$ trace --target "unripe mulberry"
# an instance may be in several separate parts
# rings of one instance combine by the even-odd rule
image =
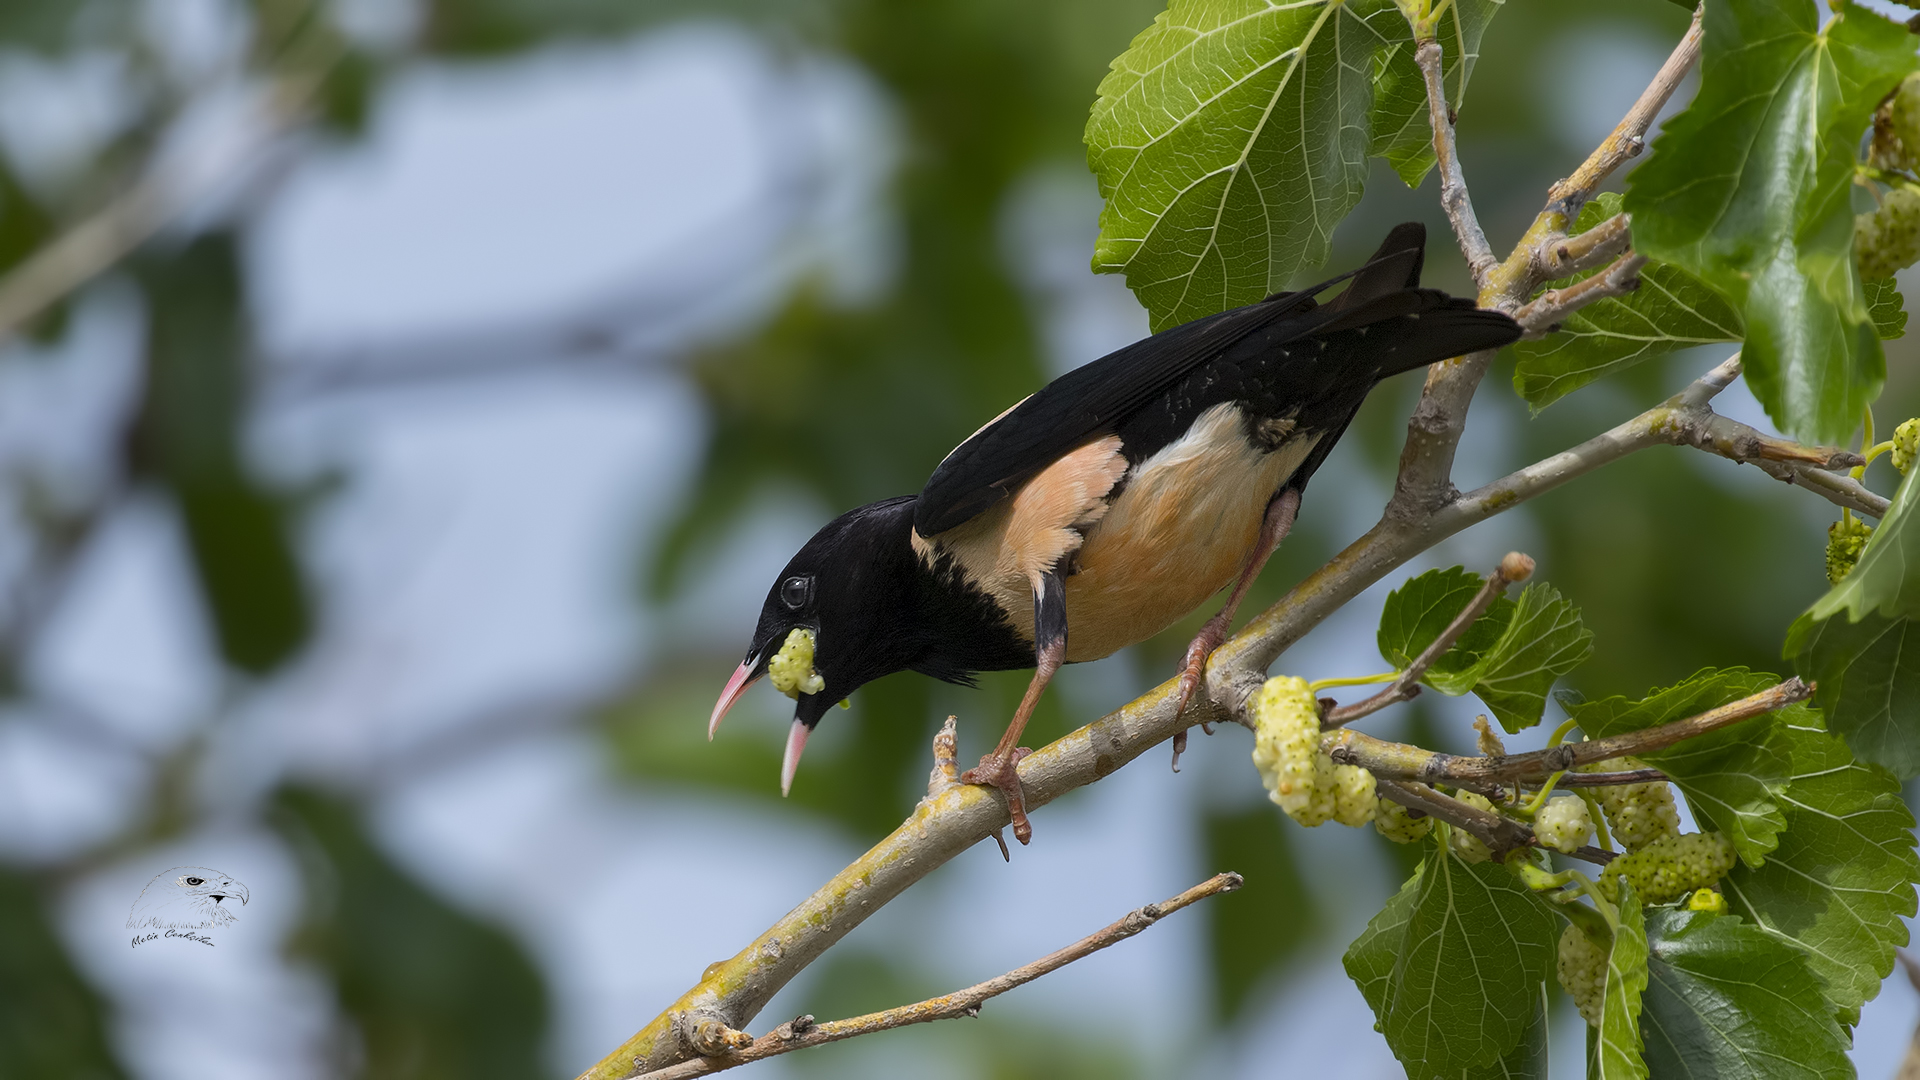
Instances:
[[[1289,676],[1271,677],[1248,704],[1256,723],[1256,739],[1252,756],[1273,801],[1292,815],[1309,807],[1316,788],[1316,759],[1320,729],[1317,704],[1305,680]]]
[[[1394,842],[1404,844],[1419,842],[1431,833],[1433,818],[1426,816],[1414,818],[1408,808],[1389,799],[1379,799],[1374,824],[1381,835]]]
[[[1904,187],[1896,187],[1885,193],[1877,210],[1857,215],[1855,221],[1854,249],[1862,279],[1885,278],[1920,259],[1920,192]]]
[[[1637,851],[1660,838],[1678,834],[1680,823],[1672,792],[1665,780],[1645,783],[1594,788],[1593,793],[1600,803],[1613,837],[1629,852]],[[1645,763],[1633,757],[1621,757],[1586,766],[1580,771],[1593,772],[1620,772],[1647,768]]]
[[[1699,888],[1689,898],[1687,906],[1690,911],[1724,914],[1728,911],[1728,904],[1723,894],[1711,888]]]
[[[1920,417],[1902,422],[1896,429],[1892,439],[1892,447],[1890,453],[1891,462],[1903,475],[1908,471],[1920,449]]]
[[[1600,887],[1609,894],[1617,892],[1617,881],[1623,878],[1633,883],[1636,894],[1644,904],[1663,904],[1713,884],[1734,867],[1735,856],[1731,842],[1720,832],[1666,836],[1631,854],[1620,856],[1609,863],[1599,878]]]
[[[1306,681],[1283,675],[1269,680],[1249,704],[1257,725],[1253,759],[1273,800],[1300,824],[1313,828],[1333,819],[1357,828],[1372,820],[1377,803],[1375,778],[1362,767],[1334,764],[1330,756],[1319,748],[1320,727],[1317,704]]]
[[[1589,841],[1593,834],[1592,820],[1584,801],[1576,796],[1550,799],[1536,814],[1534,825],[1535,834],[1542,845],[1567,854],[1572,854]]]
[[[1826,550],[1826,572],[1830,584],[1836,585],[1849,575],[1857,563],[1872,533],[1872,527],[1859,518],[1844,517],[1830,526],[1828,532],[1829,539]]]
[[[1475,863],[1488,861],[1491,857],[1491,852],[1483,842],[1462,828],[1454,827],[1450,834],[1450,845],[1453,853],[1464,861]],[[1487,798],[1471,791],[1462,790],[1454,792],[1454,797],[1460,801],[1486,811],[1493,812],[1493,805]]]
[[[1920,152],[1920,74],[1908,76],[1875,113],[1870,151],[1871,164],[1879,168],[1908,172],[1916,166],[1916,154]]]
[[[769,680],[774,687],[791,698],[797,698],[802,694],[818,693],[825,688],[824,678],[816,672],[813,664],[815,652],[815,631],[805,628],[796,628],[790,632],[777,653],[769,660],[768,669]]]
[[[1334,819],[1343,825],[1351,827],[1362,827],[1374,820],[1380,802],[1376,793],[1376,778],[1366,769],[1351,765],[1334,765],[1332,770],[1335,799]]]
[[[1556,972],[1559,983],[1573,999],[1582,1017],[1592,1026],[1598,1027],[1601,1020],[1608,956],[1608,950],[1596,943],[1577,925],[1570,923],[1564,929],[1559,941]]]

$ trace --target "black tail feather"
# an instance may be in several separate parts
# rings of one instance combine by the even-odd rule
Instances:
[[[1368,263],[1357,272],[1348,288],[1327,306],[1333,310],[1348,311],[1382,298],[1419,285],[1423,267],[1426,236],[1425,226],[1417,221],[1394,226]]]

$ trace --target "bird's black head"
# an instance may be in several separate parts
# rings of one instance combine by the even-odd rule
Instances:
[[[711,739],[725,714],[751,683],[765,676],[796,630],[812,634],[812,665],[786,660],[775,676],[787,682],[798,700],[782,773],[783,795],[789,788],[808,734],[830,708],[867,682],[910,666],[913,660],[901,633],[912,600],[914,561],[910,540],[913,496],[905,496],[854,509],[824,526],[789,562],[771,586],[745,658],[729,680],[711,715],[709,733]]]

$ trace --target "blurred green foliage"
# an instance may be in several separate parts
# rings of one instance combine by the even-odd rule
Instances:
[[[203,596],[225,658],[244,671],[263,674],[294,654],[306,638],[313,617],[293,543],[292,499],[268,489],[245,463],[243,444],[246,419],[249,348],[244,292],[230,234],[214,233],[200,237],[181,250],[152,255],[140,265],[149,304],[147,362],[143,396],[129,443],[130,470],[170,492],[178,505]]]
[[[1316,907],[1294,849],[1293,834],[1274,805],[1264,799],[1234,810],[1214,810],[1201,817],[1205,846],[1204,866],[1232,868],[1246,881],[1241,890],[1213,899],[1205,906],[1216,1009],[1228,1021],[1239,1019],[1257,1002],[1265,981],[1323,933],[1328,920]]]
[[[118,1080],[125,1075],[112,1054],[107,1037],[104,1004],[75,967],[48,916],[48,903],[42,875],[0,867],[0,1076],[59,1078],[63,1080]]]
[[[373,1080],[513,1080],[542,1075],[541,1053],[547,1018],[546,992],[540,975],[522,948],[505,930],[455,909],[401,871],[369,841],[355,808],[335,797],[297,786],[279,791],[271,811],[274,823],[302,856],[308,896],[304,916],[289,945],[293,955],[316,963],[331,980],[341,1011],[355,1023],[358,1046],[342,1049],[346,1060],[360,1059],[357,1074]]]

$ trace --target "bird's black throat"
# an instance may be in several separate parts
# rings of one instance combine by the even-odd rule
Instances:
[[[821,576],[837,578],[839,588],[823,588],[820,637],[822,646],[861,684],[899,670],[910,670],[952,683],[972,685],[975,672],[1032,668],[1035,663],[1034,645],[1025,640],[985,591],[969,582],[950,556],[941,555],[930,565],[913,549],[912,528],[916,496],[900,496],[855,510],[830,551],[822,552]]]

